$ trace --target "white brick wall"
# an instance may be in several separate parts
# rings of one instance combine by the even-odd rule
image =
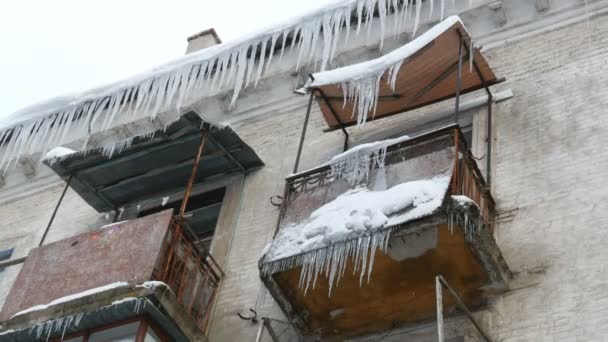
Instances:
[[[608,333],[608,255],[605,248],[608,244],[608,194],[604,185],[608,180],[608,120],[605,113],[608,100],[608,17],[602,16],[496,48],[485,53],[498,74],[507,78],[507,83],[497,88],[512,88],[515,98],[494,106],[494,193],[500,209],[518,208],[513,222],[500,224],[496,232],[496,239],[509,265],[516,275],[509,292],[495,298],[486,310],[476,313],[484,327],[498,341],[603,341]],[[289,112],[253,117],[235,127],[244,140],[253,147],[266,164],[264,168],[247,176],[240,209],[225,269],[226,274],[216,306],[210,337],[211,341],[254,341],[258,326],[238,318],[236,314],[254,306],[261,315],[284,319],[270,297],[261,301],[257,263],[261,249],[272,239],[279,210],[269,203],[269,197],[283,193],[283,177],[292,172],[306,101],[303,97],[300,107]],[[64,186],[59,183],[44,191],[0,205],[0,248],[17,246],[15,256],[22,256],[38,242]],[[102,224],[103,218],[69,190],[47,241],[53,241]],[[343,137],[340,132],[322,133],[323,122],[317,108],[311,115],[301,169],[306,169],[340,151]],[[0,275],[0,299],[2,303],[19,268],[14,265]],[[424,114],[420,111],[368,124],[365,129],[388,127]],[[469,326],[458,319],[448,323],[449,335],[468,334],[474,340]],[[410,340],[426,341],[433,332],[432,325],[412,333]],[[392,336],[392,340],[408,340],[406,333]],[[280,332],[283,328],[278,322],[275,326]]]

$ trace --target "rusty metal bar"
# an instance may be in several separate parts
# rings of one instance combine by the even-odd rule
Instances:
[[[38,246],[42,246],[51,227],[53,223],[59,208],[70,185],[73,175],[70,175],[67,181],[63,191],[61,194],[59,199],[56,205],[49,221],[41,239]]]
[[[459,120],[460,104],[460,96],[462,84],[462,75],[463,53],[463,38],[464,37],[460,36],[460,40],[458,58],[457,81],[456,87],[455,104],[455,121],[458,125]]]
[[[459,156],[459,130],[457,127],[454,131],[454,142],[455,154],[454,169],[454,173],[452,179],[453,183],[452,184],[452,192],[455,194],[459,194],[458,184],[458,180]]]
[[[194,181],[195,181],[199,163],[205,144],[208,133],[206,129],[201,130],[202,135],[200,144],[199,145],[190,177],[188,181],[180,209],[179,216],[183,218],[187,205]]]
[[[343,152],[344,151],[348,150],[349,134],[344,125],[330,103],[322,89],[318,88],[315,90],[318,90],[326,105],[329,109],[332,115],[336,121],[340,126],[341,129],[345,135],[345,140],[343,148]],[[310,92],[314,92],[314,90]]]
[[[312,90],[310,94],[310,95],[307,109],[303,126],[299,144],[297,153],[296,158],[295,164],[293,170],[293,174],[297,173],[302,151],[306,133],[307,128],[310,116],[312,104],[314,96]]]
[[[489,87],[490,86],[483,75],[477,62],[473,57],[473,64],[475,71],[485,90],[488,96],[487,120],[486,125],[487,132],[486,161],[486,184],[489,190],[491,186],[491,149],[492,136],[491,132],[492,122],[492,107],[493,95]],[[464,46],[465,50],[470,50],[466,42],[463,38],[462,34],[459,30],[457,31]]]
[[[273,342],[280,342],[280,341],[276,333],[270,323],[270,319],[266,318],[268,317],[263,317],[262,320],[263,320],[263,324],[270,335],[272,339]]]
[[[486,334],[466,306],[460,297],[441,275],[437,275],[436,278],[436,286],[438,293],[442,291],[441,286],[445,287],[455,300],[457,305],[466,315],[471,321],[477,330],[482,336],[486,342],[492,342],[491,338]],[[441,331],[441,336],[443,336],[443,329]],[[438,341],[443,342],[443,338]],[[437,308],[438,313],[439,315],[439,307]],[[439,305],[439,299],[438,301],[438,307]],[[442,319],[443,324],[443,316]],[[439,328],[439,321],[438,326]]]

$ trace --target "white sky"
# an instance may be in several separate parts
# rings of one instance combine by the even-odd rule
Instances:
[[[213,26],[222,39],[226,41],[255,30],[334,1],[330,0],[165,0],[22,0],[16,1],[2,0],[0,4],[0,96],[0,117],[35,102],[66,93],[77,92],[126,77],[182,55],[186,48],[186,37]]]

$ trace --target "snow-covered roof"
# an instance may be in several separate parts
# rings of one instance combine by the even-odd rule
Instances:
[[[7,141],[5,152],[0,161],[0,169],[6,169],[16,157],[38,151],[46,152],[50,148],[65,143],[67,131],[79,130],[84,135],[91,134],[91,127],[98,131],[107,130],[118,117],[136,113],[154,118],[160,113],[179,110],[206,96],[210,96],[227,87],[233,89],[232,104],[236,101],[240,91],[250,84],[257,84],[263,73],[271,64],[275,53],[282,55],[289,40],[293,39],[291,46],[297,56],[296,69],[302,64],[318,61],[319,70],[324,70],[335,54],[338,45],[348,41],[348,35],[359,35],[362,28],[371,29],[373,13],[378,13],[380,26],[380,41],[384,38],[385,28],[396,28],[398,32],[410,17],[414,18],[414,27],[418,26],[423,2],[412,5],[409,1],[399,2],[392,0],[341,0],[306,14],[229,42],[213,46],[185,56],[129,78],[80,93],[55,98],[23,109],[0,119],[0,145]],[[350,22],[354,17],[357,22],[356,29],[351,30]],[[395,12],[392,22],[388,22],[387,14]],[[253,51],[262,51],[258,59]],[[222,123],[208,119],[217,124]]]

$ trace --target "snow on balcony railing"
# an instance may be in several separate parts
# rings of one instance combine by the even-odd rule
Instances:
[[[480,229],[491,226],[494,213],[494,202],[458,128],[453,126],[410,139],[404,138],[368,144],[336,157],[320,167],[288,177],[277,234],[260,261],[262,275],[266,276],[301,266],[300,286],[306,291],[310,285],[313,289],[319,274],[324,273],[329,277],[330,289],[342,276],[348,259],[352,259],[355,271],[359,272],[361,283],[365,274],[369,279],[373,266],[373,257],[377,249],[384,251],[392,230],[401,228],[406,223],[445,211],[449,225],[460,224],[467,233],[474,234]],[[481,218],[468,216],[469,209],[477,209]],[[474,201],[475,208],[471,208],[468,201],[463,204],[465,196]],[[445,200],[447,194],[461,196]]]

